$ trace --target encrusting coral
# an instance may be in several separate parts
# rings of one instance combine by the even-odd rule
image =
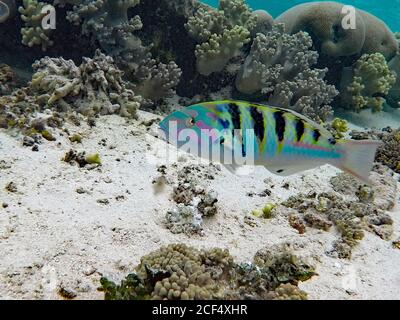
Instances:
[[[335,87],[327,84],[324,80],[326,70],[312,68],[317,62],[319,53],[311,50],[312,44],[312,39],[307,33],[301,32],[291,35],[284,33],[284,24],[277,24],[268,34],[258,34],[253,43],[250,52],[236,77],[236,88],[242,93],[249,95],[257,94],[263,96],[270,105],[293,109],[316,120],[325,120],[331,115],[332,110],[329,104],[337,94]]]
[[[44,18],[48,13],[46,10],[43,10],[49,3],[39,2],[36,0],[23,0],[23,6],[20,6],[18,9],[21,15],[21,19],[24,21],[25,25],[21,30],[22,38],[22,43],[27,46],[31,47],[36,46],[41,46],[42,50],[46,51],[48,47],[52,46],[54,43],[50,38],[51,32],[52,34],[52,29],[42,29],[42,22]]]
[[[256,14],[253,14],[248,6],[246,5],[244,0],[220,0],[219,9],[215,10],[207,7],[200,7],[194,15],[190,17],[186,26],[189,33],[198,43],[195,54],[197,59],[197,69],[200,74],[207,76],[213,73],[222,71],[231,59],[239,55],[244,45],[250,42],[251,38],[250,36],[254,28],[256,28],[258,19]]]
[[[386,100],[385,98],[389,93],[396,82],[396,77],[395,73],[391,71],[383,55],[379,53],[375,53],[373,54],[365,54],[356,62],[353,68],[353,76],[350,84],[346,86],[344,77],[342,85],[341,105],[346,108],[359,111],[365,108],[370,108],[376,112],[381,111]]]
[[[122,79],[123,72],[116,67],[112,58],[103,54],[98,50],[93,59],[85,58],[80,66],[76,66],[72,60],[65,60],[62,58],[51,58],[47,57],[36,62],[33,66],[35,71],[30,86],[31,89],[50,106],[56,103],[62,108],[67,108],[71,107],[75,109],[79,112],[86,115],[104,114],[112,114],[117,113],[127,117],[136,117],[136,111],[140,105],[141,97],[134,94],[132,90],[127,89],[127,85]]]
[[[306,299],[308,295],[297,287],[298,282],[310,279],[315,273],[313,267],[301,259],[297,258],[288,246],[271,248],[259,251],[256,255],[252,264],[235,264],[228,251],[216,248],[208,250],[200,250],[181,244],[171,244],[142,257],[139,265],[134,269],[134,273],[130,274],[118,285],[104,277],[101,280],[102,290],[105,294],[105,299],[134,300],[152,299],[157,300],[193,300],[216,299]]]

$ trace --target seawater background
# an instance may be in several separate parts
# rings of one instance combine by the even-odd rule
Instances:
[[[349,5],[352,5],[356,7],[367,11],[377,16],[386,22],[389,27],[395,32],[400,30],[400,0],[355,0],[342,3]],[[246,0],[252,9],[263,9],[269,12],[273,16],[275,17],[290,8],[296,5],[307,2],[317,2],[314,1],[286,0]],[[217,6],[220,0],[204,0],[203,2],[213,6]]]

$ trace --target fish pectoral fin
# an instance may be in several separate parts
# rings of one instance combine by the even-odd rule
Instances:
[[[289,165],[285,164],[268,165],[264,165],[266,169],[272,173],[273,173],[280,176],[284,176],[284,177],[300,173],[307,170],[313,169],[321,165],[322,164],[308,163],[304,163],[302,164]]]

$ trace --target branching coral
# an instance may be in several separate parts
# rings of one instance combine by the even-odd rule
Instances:
[[[124,116],[131,117],[135,117],[137,108],[140,106],[141,98],[133,93],[133,91],[127,89],[125,84],[121,77],[123,73],[115,66],[112,58],[97,51],[94,59],[85,58],[82,64],[78,67],[71,60],[67,61],[62,58],[44,58],[33,65],[35,71],[30,86],[33,91],[42,97],[50,105],[56,103],[62,107],[72,106],[78,111],[86,115],[119,113]]]
[[[318,53],[310,50],[312,46],[312,38],[303,31],[293,35],[284,34],[284,26],[280,24],[273,27],[272,31],[267,34],[258,34],[253,43],[251,50],[236,79],[236,88],[243,94],[260,94],[265,97],[269,104],[281,107],[293,109],[317,120],[325,120],[330,115],[332,110],[328,105],[337,94],[335,87],[327,84],[323,79],[327,70],[312,69],[318,58]]]
[[[43,51],[46,51],[48,47],[52,46],[53,42],[50,38],[52,31],[51,29],[42,29],[42,21],[48,13],[44,8],[49,4],[43,2],[39,2],[36,0],[23,0],[23,6],[19,6],[19,11],[21,15],[21,19],[25,22],[25,27],[21,29],[22,39],[22,43],[27,46],[32,47],[36,45],[40,45]]]
[[[297,281],[306,281],[314,275],[314,268],[300,260],[285,248],[274,248],[270,251],[266,250],[258,252],[253,264],[239,265],[235,263],[227,250],[218,249],[200,250],[181,244],[172,244],[151,253],[141,258],[141,262],[129,276],[118,285],[105,278],[101,279],[102,289],[105,293],[105,299],[123,299],[127,300],[150,299],[159,300],[163,299],[174,300],[233,299],[306,299],[307,294],[297,288]]]
[[[345,88],[341,97],[342,105],[347,108],[359,111],[365,108],[370,108],[376,112],[381,111],[385,102],[386,102],[385,98],[389,93],[390,90],[396,82],[396,74],[390,70],[384,56],[378,52],[373,54],[366,54],[361,57],[354,66],[352,82],[346,87],[342,84]]]
[[[253,14],[250,9],[243,0],[235,0],[231,1],[221,0],[219,10],[204,7],[200,7],[194,16],[190,17],[186,26],[189,33],[198,43],[195,54],[197,58],[197,69],[200,74],[208,76],[213,73],[222,71],[230,60],[234,57],[239,55],[243,46],[249,42],[251,33],[256,26],[258,20],[257,15]]]

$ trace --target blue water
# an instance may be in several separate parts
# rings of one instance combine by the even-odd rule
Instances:
[[[394,31],[400,31],[400,0],[352,0],[354,1],[341,2],[343,3],[354,6],[367,11],[375,15],[386,22],[389,27]],[[290,0],[246,0],[252,9],[263,9],[269,12],[273,16],[275,17],[293,6],[306,2],[310,2],[312,1]],[[219,0],[205,0],[203,2],[217,7]]]

